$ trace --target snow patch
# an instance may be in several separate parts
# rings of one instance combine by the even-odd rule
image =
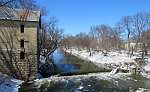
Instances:
[[[6,75],[2,74],[0,74],[0,92],[18,92],[19,86],[23,81],[15,79],[12,78]]]
[[[117,68],[112,70],[110,73],[111,74],[116,74],[119,68],[117,66]]]
[[[138,88],[140,89],[136,90],[136,92],[146,92],[144,91],[149,92],[150,90],[142,88]]]
[[[109,64],[113,63],[117,64],[129,62],[134,62],[134,61],[131,57],[130,59],[124,51],[124,53],[120,53],[116,51],[115,53],[115,51],[111,52],[110,51],[106,57],[102,52],[96,52],[91,56],[89,56],[89,52],[88,52],[85,50],[79,51],[75,49],[67,49],[69,50],[64,50],[67,52],[74,55],[86,60],[89,60],[95,63],[105,64]]]
[[[78,89],[80,90],[84,88],[83,86],[79,86]]]

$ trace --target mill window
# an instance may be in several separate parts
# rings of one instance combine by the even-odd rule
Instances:
[[[20,43],[20,47],[23,48],[24,48],[24,39],[21,39]]]
[[[25,57],[25,52],[21,51],[20,54],[20,59],[24,59]]]
[[[21,33],[24,33],[24,25],[21,25]]]

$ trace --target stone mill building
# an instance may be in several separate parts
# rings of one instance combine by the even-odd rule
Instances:
[[[13,9],[4,7],[0,7],[0,72],[13,76],[19,79],[26,80],[32,80],[36,78],[37,72],[37,68],[39,60],[39,43],[38,39],[40,28],[41,23],[40,22],[40,11],[27,10],[23,9]]]

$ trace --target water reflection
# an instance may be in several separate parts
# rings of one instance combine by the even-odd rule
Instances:
[[[67,64],[66,65],[65,60],[67,60],[65,56],[64,52],[59,49],[57,49],[53,54],[52,58],[55,65],[56,65],[56,69],[57,68],[62,72],[74,72],[78,71],[78,69],[76,65],[74,64]]]

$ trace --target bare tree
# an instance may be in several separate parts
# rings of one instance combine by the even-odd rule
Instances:
[[[141,37],[141,41],[143,44],[143,49],[142,47],[143,55],[148,55],[148,49],[150,49],[150,30],[148,30],[143,32],[142,33]]]
[[[64,49],[70,49],[71,47],[75,47],[79,49],[79,40],[75,37],[71,35],[65,35],[62,40],[62,44],[60,44],[64,47],[66,48]]]
[[[100,35],[98,36],[100,36],[99,41],[101,42],[99,42],[101,46],[99,47],[103,48],[101,49],[107,51],[111,48],[110,39],[110,33],[112,29],[110,29],[112,28],[106,25],[101,25],[97,27],[97,31],[98,31]]]
[[[110,38],[111,48],[113,49],[117,49],[117,50],[121,49],[122,39],[121,40],[122,31],[120,27],[118,26],[114,28],[113,27],[110,33]]]
[[[137,13],[137,14],[133,16],[133,26],[134,30],[133,35],[134,39],[138,42],[136,43],[140,42],[141,38],[141,36],[142,32],[146,31],[150,29],[150,25],[149,27],[150,23],[150,16],[149,18],[150,14],[146,12],[141,12]]]
[[[119,24],[119,25],[124,32],[126,35],[127,33],[127,47],[129,57],[130,55],[131,50],[132,50],[132,51],[133,53],[133,49],[131,49],[131,45],[130,47],[131,40],[133,29],[133,17],[131,16],[126,16],[122,18]]]
[[[7,73],[12,75],[16,74],[15,76],[20,78],[21,80],[21,75],[20,70],[17,65],[17,57],[18,59],[17,55],[18,57],[17,49],[15,45],[17,41],[18,40],[16,31],[14,30],[18,30],[17,29],[13,27],[13,23],[9,28],[4,28],[0,30],[0,44],[1,42],[0,49],[0,56],[1,66],[5,67],[4,68],[2,72]]]
[[[144,12],[141,12],[137,13],[137,14],[133,16],[133,29],[134,27],[133,37],[136,42],[136,50],[138,48],[139,44],[142,44],[143,45],[141,49],[142,51],[142,58],[144,58],[144,53],[145,49],[144,51],[145,45],[145,43],[143,43],[141,38],[144,38],[142,37],[142,33],[143,33],[148,30],[150,29],[150,13]]]
[[[50,55],[55,51],[60,44],[61,42],[63,30],[59,28],[58,29],[57,22],[56,18],[52,17],[51,17],[49,22],[45,23],[42,24],[42,30],[40,40],[41,38],[41,46],[40,44],[41,51],[43,49],[47,49],[48,51],[48,53],[46,54]]]
[[[36,1],[34,0],[1,0],[0,3],[0,7],[5,7],[14,8],[25,9],[32,10],[36,10],[40,7],[36,4]]]
[[[44,61],[40,60],[42,62],[39,62],[38,72],[44,77],[49,77],[50,75],[55,73],[55,69],[56,69],[54,62],[53,62],[51,57],[53,52],[61,45],[62,40],[62,36],[63,30],[58,27],[56,18],[55,17],[51,17],[49,21],[47,22],[42,22],[42,31],[41,29],[39,38],[40,48],[40,59],[44,58]]]
[[[91,27],[89,34],[90,40],[91,38],[91,41],[90,45],[92,46],[89,46],[96,50],[98,49],[98,40],[99,36],[98,38],[98,33],[95,29],[94,27]]]

